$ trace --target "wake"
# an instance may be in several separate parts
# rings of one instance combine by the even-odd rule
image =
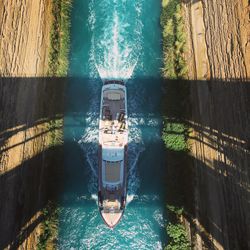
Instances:
[[[132,52],[132,48],[129,44],[125,42],[120,30],[124,29],[127,26],[120,24],[117,12],[115,11],[113,19],[114,23],[112,30],[111,42],[108,38],[105,34],[104,38],[107,44],[100,43],[104,46],[104,53],[100,53],[96,56],[95,65],[102,80],[109,79],[122,79],[124,80],[129,79],[132,77],[134,69],[137,63],[137,59],[133,57]],[[119,45],[121,42],[126,43],[122,51],[119,46]],[[112,48],[107,47],[110,43],[112,44]],[[108,34],[110,31],[105,32]]]

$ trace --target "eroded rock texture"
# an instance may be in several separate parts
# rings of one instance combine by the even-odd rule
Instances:
[[[249,78],[250,74],[249,47],[250,38],[249,1],[241,0],[193,0],[184,2],[185,17],[188,34],[189,53],[186,54],[189,61],[190,94],[191,104],[191,113],[188,123],[194,129],[191,136],[192,146],[192,155],[195,165],[196,178],[195,185],[195,211],[194,215],[196,231],[194,238],[196,249],[250,249],[250,111],[250,85]]]
[[[204,233],[197,236],[199,247],[203,244],[209,249],[213,247],[220,249],[249,249],[250,229],[250,171],[249,167],[250,161],[250,146],[249,142],[250,136],[250,98],[250,86],[248,83],[232,82],[214,82],[210,83],[204,82],[196,82],[191,85],[192,105],[192,116],[190,120],[190,125],[194,131],[191,137],[192,143],[192,155],[194,159],[196,172],[195,193],[195,204],[198,229]]]
[[[41,76],[46,74],[48,61],[49,45],[50,41],[49,37],[52,18],[51,7],[52,1],[46,0],[0,0],[0,76]]]
[[[62,119],[63,107],[63,96],[64,80],[49,78],[0,78],[0,139],[0,228],[0,249],[36,249],[40,232],[40,224],[42,220],[41,212],[45,207],[49,199],[52,198],[57,188],[56,178],[58,169],[57,167],[62,158],[61,154],[62,150],[61,146],[54,144],[53,139],[61,129],[62,124],[55,121]]]
[[[0,249],[35,249],[40,232],[39,225],[42,220],[41,211],[46,205],[50,188],[50,180],[54,173],[53,164],[58,147],[51,146],[51,134],[59,130],[53,125],[62,115],[62,100],[63,84],[60,80],[40,78],[35,77],[46,75],[48,68],[48,59],[52,18],[51,7],[52,1],[46,0],[0,0]]]

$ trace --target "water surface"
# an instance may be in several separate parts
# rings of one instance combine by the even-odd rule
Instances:
[[[162,249],[166,242],[164,208],[164,182],[162,178],[164,169],[163,144],[161,140],[161,128],[162,122],[160,114],[161,88],[160,74],[161,62],[161,32],[159,24],[160,8],[160,1],[150,0],[75,0],[72,13],[70,66],[69,75],[72,77],[67,90],[66,113],[64,129],[65,149],[65,176],[61,198],[61,205],[58,249]],[[103,78],[121,78],[126,80],[128,90],[129,136],[129,150],[128,203],[123,218],[114,230],[110,230],[103,222],[99,213],[97,205],[97,176],[98,122],[101,88]]]

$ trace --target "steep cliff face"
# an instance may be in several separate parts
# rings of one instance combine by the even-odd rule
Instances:
[[[56,189],[55,178],[60,154],[61,150],[59,146],[53,144],[53,137],[62,128],[55,122],[61,119],[63,110],[63,100],[62,95],[64,83],[60,80],[41,78],[2,78],[0,81],[0,90],[1,108],[0,115],[1,155],[0,160],[1,164],[0,173],[0,230],[1,234],[0,241],[0,249],[10,248],[11,249],[35,249],[40,231],[39,226],[42,220],[41,211],[46,205],[48,200]]]
[[[250,67],[249,37],[250,33],[249,18],[249,1],[243,0],[236,1],[232,0],[208,1],[187,0],[183,2],[188,37],[188,52],[186,56],[189,63],[189,75],[190,83],[191,115],[188,122],[193,131],[190,139],[192,144],[192,157],[194,162],[196,175],[195,186],[195,205],[194,222],[196,229],[194,240],[196,244],[196,249],[250,249],[250,167],[250,130],[250,85],[249,81]]]
[[[52,1],[46,0],[36,0],[38,1],[26,0],[19,1],[13,0],[0,0],[0,24],[0,75],[3,76],[43,76],[47,71],[50,40],[50,34],[52,19],[52,15],[51,11],[52,7]]]
[[[231,0],[227,1],[223,0],[218,1],[196,0],[183,0],[184,13],[188,39],[188,51],[186,54],[187,60],[189,64],[189,79],[197,80],[218,79],[250,79],[250,57],[249,52],[250,48],[249,37],[250,24],[249,19],[249,0]]]
[[[22,1],[8,0],[0,0],[0,103],[0,249],[35,249],[40,231],[39,226],[42,219],[41,212],[54,188],[52,180],[56,170],[57,154],[61,149],[53,143],[55,135],[61,129],[58,120],[62,119],[63,101],[63,94],[64,82],[59,79],[37,78],[45,75],[48,69],[50,34],[52,19],[51,7],[52,1],[42,0],[26,0]]]
[[[248,249],[250,236],[250,205],[249,200],[250,174],[249,170],[250,156],[249,140],[250,136],[249,128],[250,126],[250,110],[249,106],[250,88],[249,83],[229,82],[215,82],[210,83],[198,82],[191,84],[192,114],[190,125],[193,129],[193,134],[191,135],[192,145],[192,155],[194,159],[196,175],[195,190],[195,216],[198,228],[200,232],[196,235],[198,249],[203,245],[210,249],[213,247],[220,249]]]

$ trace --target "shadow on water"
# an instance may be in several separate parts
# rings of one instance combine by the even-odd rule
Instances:
[[[69,142],[65,142],[64,147],[66,153],[67,151],[67,156],[65,160],[64,176],[63,183],[64,187],[66,187],[66,191],[71,193],[75,197],[80,197],[87,194],[88,192],[86,182],[83,180],[87,180],[88,176],[83,166],[85,165],[86,160],[80,146],[77,142],[71,142],[67,141]]]
[[[128,108],[131,121],[136,118],[136,122],[131,122],[131,130],[135,125],[140,131],[139,137],[143,139],[143,144],[141,141],[137,142],[137,147],[143,145],[144,151],[140,154],[135,173],[140,179],[139,188],[135,191],[136,196],[134,200],[128,207],[138,209],[135,203],[145,196],[155,194],[159,195],[163,207],[165,208],[165,192],[168,204],[173,204],[177,206],[184,206],[192,224],[192,219],[197,218],[202,227],[197,229],[204,242],[211,248],[212,246],[211,239],[207,232],[222,245],[228,244],[243,247],[248,243],[242,239],[247,239],[249,228],[247,222],[249,218],[248,210],[249,192],[247,188],[249,175],[247,168],[249,160],[249,109],[249,83],[215,81],[211,82],[191,81],[174,81],[168,80],[162,84],[162,79],[152,78],[136,78],[127,82],[128,92]],[[161,115],[167,116],[168,121],[175,122],[182,122],[196,132],[185,136],[208,147],[208,150],[215,150],[214,154],[222,154],[221,158],[214,158],[209,165],[209,159],[203,159],[199,155],[191,156],[184,152],[176,152],[169,149],[164,153],[161,137],[162,124]],[[71,173],[73,183],[75,177],[80,184],[72,185],[79,194],[90,197],[91,195],[86,185],[91,174],[88,164],[84,163],[85,153],[81,151],[80,147],[75,141],[70,166],[77,159],[77,168],[84,180]],[[87,126],[81,116],[89,108],[84,109],[85,105],[79,105],[84,103],[80,93],[85,91],[88,86],[82,86],[75,82],[74,90],[78,94],[73,96],[69,110],[76,118],[71,125],[78,127]],[[99,79],[78,79],[77,82],[99,82],[99,92],[102,84]],[[162,242],[167,242],[163,230],[159,234]],[[166,108],[162,115],[160,104],[162,100]],[[195,201],[194,193],[198,191],[198,200]],[[85,165],[85,174],[81,169],[80,164]],[[79,135],[79,139],[84,129],[80,129]],[[152,202],[143,206],[152,206]],[[193,207],[198,201],[198,208]],[[94,199],[92,209],[96,206]],[[236,243],[229,240],[233,237]],[[98,115],[98,107],[94,112]],[[162,92],[167,95],[162,97]],[[82,157],[77,157],[78,152]],[[239,112],[245,111],[239,116]],[[91,99],[89,94],[87,100]],[[186,90],[182,90],[184,85]],[[103,223],[100,219],[98,223]]]
[[[164,225],[164,214],[165,206],[164,201],[162,172],[164,167],[164,161],[162,157],[164,148],[161,139],[161,129],[162,125],[160,107],[161,91],[158,87],[161,79],[153,78],[135,78],[127,81],[128,97],[128,109],[131,131],[129,149],[129,194],[134,196],[133,202],[129,203],[123,219],[112,235],[108,230],[99,215],[95,197],[97,190],[97,159],[99,104],[100,100],[102,81],[98,79],[82,78],[71,78],[67,93],[66,103],[67,107],[64,125],[64,134],[66,153],[65,165],[66,177],[62,199],[62,203],[65,208],[60,216],[59,249],[70,247],[76,248],[89,246],[96,247],[101,245],[106,246],[101,238],[93,245],[87,245],[88,240],[93,242],[97,235],[105,233],[107,242],[111,241],[111,237],[115,237],[114,246],[118,242],[126,248],[141,241],[145,244],[142,248],[147,246],[148,241],[150,246],[161,243],[166,245],[166,235]],[[147,240],[146,235],[149,230],[153,239]],[[92,134],[94,130],[94,138],[87,135]],[[129,238],[132,232],[134,239]],[[70,234],[71,240],[66,241]],[[126,232],[130,234],[126,238]],[[92,106],[93,100],[96,104]],[[92,142],[89,138],[93,138]]]

